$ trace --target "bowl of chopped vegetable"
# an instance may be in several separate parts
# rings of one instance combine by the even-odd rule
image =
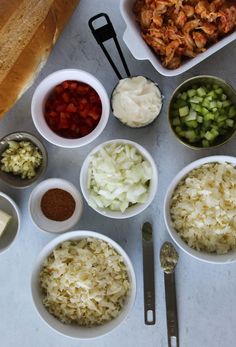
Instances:
[[[231,156],[217,155],[205,157],[192,162],[183,168],[172,180],[167,190],[164,203],[164,218],[167,229],[174,242],[185,252],[196,259],[210,263],[217,263],[226,264],[236,261],[236,218],[235,214],[236,206],[236,158]]]
[[[103,131],[108,121],[110,110],[110,103],[109,98],[105,89],[101,82],[94,76],[88,72],[76,69],[64,69],[55,72],[46,77],[37,87],[32,98],[31,109],[32,118],[35,125],[40,134],[47,140],[53,144],[65,148],[75,148],[83,146],[95,140]]]
[[[156,165],[150,153],[143,147],[135,142],[123,139],[117,139],[105,142],[96,147],[89,153],[82,166],[80,174],[80,184],[82,193],[89,206],[99,213],[107,217],[118,219],[122,219],[132,217],[144,211],[151,203],[156,195],[158,180],[158,174]]]
[[[223,80],[215,76],[201,75],[187,80],[177,87],[172,96],[169,106],[169,123],[172,130],[176,137],[185,145],[193,149],[199,149],[219,146],[227,142],[236,132],[236,93],[235,89]]]
[[[0,141],[0,178],[2,181],[15,188],[25,188],[30,186],[43,176],[47,167],[47,153],[45,147],[37,137],[27,132],[14,132],[3,137]]]
[[[31,284],[31,291],[34,304],[37,311],[42,320],[52,329],[65,336],[78,339],[93,339],[109,333],[120,325],[126,318],[133,306],[136,294],[136,279],[134,269],[129,257],[122,247],[113,240],[98,232],[82,230],[78,230],[66,233],[55,238],[44,247],[38,256],[32,271]]]

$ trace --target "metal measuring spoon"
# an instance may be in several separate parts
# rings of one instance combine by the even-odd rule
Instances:
[[[165,287],[166,307],[167,324],[168,342],[168,347],[179,347],[178,323],[177,306],[176,299],[175,276],[174,271],[178,261],[179,256],[173,245],[169,242],[165,242],[162,246],[160,252],[160,260],[161,266],[164,272]]]

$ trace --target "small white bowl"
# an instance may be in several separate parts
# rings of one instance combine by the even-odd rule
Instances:
[[[28,206],[30,215],[33,222],[37,228],[44,231],[54,233],[61,233],[66,231],[74,227],[79,220],[81,216],[83,208],[83,203],[81,195],[75,186],[71,183],[63,179],[54,178],[50,178],[39,183],[32,192],[30,196]],[[76,203],[75,209],[73,215],[69,218],[64,221],[56,221],[48,219],[43,213],[41,209],[41,200],[44,195],[48,190],[58,188],[66,191],[71,194],[74,199]]]
[[[20,229],[20,214],[19,209],[15,202],[7,195],[1,192],[0,193],[0,209],[8,214],[12,216],[12,218],[6,228],[6,229],[3,234],[0,238],[0,253],[4,252],[13,244],[16,239]]]
[[[40,134],[48,141],[55,145],[66,148],[74,148],[83,146],[95,140],[103,131],[108,121],[110,110],[110,102],[106,90],[98,79],[89,73],[85,71],[74,69],[64,69],[55,72],[46,77],[37,87],[33,95],[31,106],[31,113],[34,124]],[[98,94],[101,100],[102,106],[102,112],[100,121],[94,130],[86,136],[76,139],[68,139],[58,135],[50,129],[46,122],[44,115],[44,108],[46,100],[54,87],[66,80],[73,80],[85,83],[91,86]]]
[[[216,162],[223,163],[230,163],[236,166],[236,157],[220,155],[216,155],[199,159],[191,163],[182,169],[174,178],[170,184],[167,191],[164,202],[164,217],[166,226],[169,233],[175,243],[185,252],[196,259],[210,263],[215,263],[224,264],[231,263],[236,261],[236,251],[230,251],[226,254],[220,255],[213,253],[209,253],[202,251],[198,251],[188,246],[186,242],[183,241],[179,235],[172,226],[170,213],[170,209],[171,199],[174,191],[177,186],[181,180],[185,177],[194,169],[199,167],[203,165],[203,164]]]
[[[81,230],[83,231],[73,231],[62,235],[49,242],[41,251],[35,263],[32,274],[31,283],[31,288],[32,296],[35,307],[41,318],[48,326],[61,334],[72,338],[83,339],[92,339],[107,334],[120,325],[132,309],[136,295],[136,278],[132,263],[124,250],[114,241],[106,236],[96,232]],[[90,237],[102,240],[110,244],[122,257],[127,268],[131,289],[126,303],[118,316],[112,320],[100,326],[86,328],[75,325],[67,325],[62,323],[47,311],[42,302],[42,295],[39,283],[39,274],[45,259],[58,245],[67,240],[78,240],[89,237]]]
[[[82,193],[84,197],[88,204],[90,200],[90,195],[89,191],[87,187],[87,182],[88,170],[91,160],[91,156],[100,150],[100,149],[108,144],[116,143],[119,144],[129,144],[135,147],[150,164],[153,172],[153,176],[150,182],[149,189],[149,195],[148,200],[144,203],[138,203],[126,209],[123,213],[119,211],[112,211],[109,209],[101,209],[92,207],[95,211],[107,217],[117,219],[123,219],[132,217],[137,215],[146,209],[150,205],[154,198],[156,194],[158,182],[158,173],[156,165],[152,157],[148,151],[143,147],[137,143],[129,140],[123,139],[117,139],[108,141],[101,144],[96,147],[89,153],[84,162],[81,168],[80,177],[80,185]]]

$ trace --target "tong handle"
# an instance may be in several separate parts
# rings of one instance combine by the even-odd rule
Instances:
[[[167,320],[168,340],[168,347],[179,347],[178,325],[177,307],[176,296],[175,278],[175,274],[173,273],[169,274],[165,273],[164,275],[165,281],[165,285],[166,307]]]
[[[113,39],[115,43],[117,49],[121,60],[127,75],[129,77],[131,76],[126,62],[123,55],[121,48],[117,39],[116,33],[109,17],[106,13],[100,13],[90,18],[88,23],[92,33],[97,42],[100,46],[113,69],[119,79],[123,79],[120,73],[110,55],[105,47],[103,43],[108,40]],[[95,21],[100,18],[105,18],[106,22],[106,24],[100,27],[95,29],[94,25],[93,25]]]

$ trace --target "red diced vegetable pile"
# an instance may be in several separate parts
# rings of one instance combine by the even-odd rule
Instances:
[[[64,81],[53,89],[46,102],[45,107],[45,119],[50,129],[60,136],[67,138],[79,138],[87,135],[92,132],[100,121],[102,110],[102,106],[100,98],[97,92],[92,87],[85,83],[76,81]]]

